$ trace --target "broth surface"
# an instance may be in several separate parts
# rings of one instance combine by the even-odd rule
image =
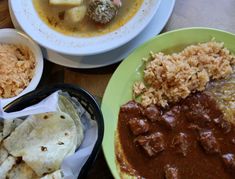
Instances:
[[[71,7],[64,7],[53,6],[49,4],[49,0],[33,0],[34,6],[40,17],[48,26],[57,31],[64,34],[68,35],[77,36],[90,37],[97,36],[109,33],[116,30],[127,23],[130,19],[134,16],[141,6],[144,0],[122,0],[122,7],[119,9],[118,14],[111,22],[105,25],[98,24],[89,19],[90,18],[86,16],[82,21],[76,24],[71,24],[60,19],[59,15],[57,14],[60,14],[64,11],[70,8]]]

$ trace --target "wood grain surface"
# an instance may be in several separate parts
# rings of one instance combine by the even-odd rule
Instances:
[[[0,0],[0,28],[8,28],[13,27],[10,17],[8,9],[8,0]]]

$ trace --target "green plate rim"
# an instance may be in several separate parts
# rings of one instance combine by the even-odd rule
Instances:
[[[222,30],[214,28],[202,27],[188,27],[186,28],[182,28],[166,32],[159,35],[147,41],[141,45],[131,52],[128,56],[118,67],[113,74],[106,88],[101,105],[101,109],[103,113],[104,119],[105,128],[104,133],[104,138],[102,143],[102,147],[105,159],[110,170],[113,176],[113,177],[117,177],[119,178],[121,176],[116,176],[113,170],[117,170],[111,167],[111,162],[110,164],[108,153],[107,155],[106,150],[108,150],[109,146],[105,146],[106,139],[108,134],[106,128],[108,126],[106,112],[104,108],[106,101],[110,101],[109,96],[110,91],[112,88],[114,82],[119,76],[121,72],[122,74],[123,69],[125,69],[128,65],[129,64],[131,59],[143,48],[149,44],[153,43],[159,39],[165,36],[167,36],[178,32],[191,31],[207,31],[216,33],[220,33],[231,36],[232,37],[235,39],[235,34]],[[114,143],[112,144],[109,145],[115,145]],[[113,136],[113,140],[114,138],[116,136]],[[115,140],[111,141],[113,142],[115,142]],[[235,48],[234,51],[233,53],[235,53]],[[235,41],[234,42],[235,45]]]

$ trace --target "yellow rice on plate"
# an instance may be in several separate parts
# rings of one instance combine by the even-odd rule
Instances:
[[[24,90],[29,84],[34,74],[35,68],[35,57],[31,50],[27,47],[26,46],[9,44],[0,43],[0,98],[8,98],[16,96]]]
[[[133,92],[134,98],[140,96],[142,105],[147,106],[151,104],[156,104],[163,107],[167,106],[169,102],[176,102],[183,98],[186,98],[191,92],[202,91],[204,90],[208,82],[211,80],[226,78],[233,73],[232,65],[235,64],[235,56],[231,54],[229,50],[225,48],[223,43],[219,43],[214,41],[212,41],[205,43],[200,43],[195,45],[191,45],[187,47],[182,51],[178,53],[174,53],[170,55],[165,54],[161,52],[155,54],[151,53],[151,57],[146,62],[144,72],[144,81],[137,81],[133,86]]]

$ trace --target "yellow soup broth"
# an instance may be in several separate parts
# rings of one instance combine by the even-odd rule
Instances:
[[[50,5],[48,0],[33,0],[34,6],[40,17],[48,26],[57,31],[64,34],[68,35],[77,36],[90,37],[97,36],[109,33],[119,28],[128,22],[136,13],[141,6],[144,0],[122,0],[122,6],[119,10],[117,16],[109,23],[105,25],[98,24],[91,20],[87,16],[80,22],[73,24],[61,19],[60,16],[62,16],[64,11],[65,11],[72,7],[60,6]]]

